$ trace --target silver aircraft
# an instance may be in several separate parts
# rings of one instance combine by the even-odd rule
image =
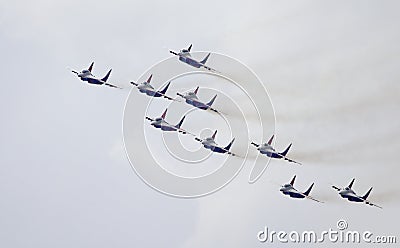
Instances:
[[[233,156],[239,156],[229,151],[235,139],[234,137],[231,142],[225,147],[221,147],[215,142],[215,138],[217,133],[217,130],[216,130],[211,137],[205,138],[206,139],[201,139],[197,137],[195,137],[195,140],[201,143],[204,147],[205,148],[217,153],[226,153]]]
[[[358,195],[353,191],[352,187],[355,180],[355,178],[353,178],[349,185],[347,187],[343,188],[342,188],[335,186],[333,186],[331,187],[338,191],[339,195],[343,198],[353,202],[361,202],[371,206],[374,206],[382,209],[383,208],[379,206],[367,200],[367,199],[373,188],[372,187],[368,190],[366,194],[362,196]]]
[[[205,64],[207,61],[211,53],[208,53],[206,57],[203,60],[199,61],[198,61],[191,57],[190,51],[192,47],[192,43],[187,49],[183,49],[178,52],[178,53],[171,50],[170,49],[170,53],[175,55],[179,57],[179,60],[187,64],[196,68],[204,68],[210,71],[215,71],[214,69],[207,66]]]
[[[89,84],[104,85],[115,88],[117,88],[121,89],[120,87],[107,83],[107,81],[111,73],[112,69],[111,68],[105,76],[106,77],[100,78],[102,79],[97,78],[92,74],[92,70],[94,65],[94,62],[92,62],[88,69],[85,69],[80,72],[73,70],[71,71],[74,73],[83,81],[85,81],[89,83]]]
[[[213,108],[212,109],[212,104],[213,104],[217,96],[217,93],[209,102],[205,103],[201,102],[198,98],[197,95],[199,88],[198,86],[194,91],[190,91],[186,93],[182,94],[178,92],[177,95],[183,98],[184,98],[186,103],[200,109],[205,110],[210,110],[214,112],[222,114],[222,113],[217,110]]]
[[[292,179],[290,183],[285,184],[281,186],[280,190],[283,194],[288,195],[292,198],[305,198],[313,200],[318,202],[323,203],[323,202],[316,199],[310,196],[309,195],[314,184],[313,182],[310,187],[304,193],[300,192],[294,188],[294,183],[296,178],[296,174]]]
[[[166,114],[168,109],[166,109],[161,116],[154,119],[146,116],[145,119],[151,121],[151,125],[155,127],[156,128],[160,129],[163,131],[176,131],[183,134],[190,134],[194,136],[196,136],[195,135],[181,128],[183,122],[186,116],[183,116],[183,117],[179,122],[177,125],[172,125],[165,121]]]
[[[140,92],[152,97],[163,97],[169,100],[173,100],[176,101],[174,98],[170,97],[165,94],[167,90],[170,85],[170,81],[162,90],[159,91],[155,90],[153,86],[150,83],[153,75],[151,74],[149,78],[144,82],[140,84],[133,82],[131,82],[131,84],[137,87],[139,91]]]
[[[286,156],[288,152],[292,145],[291,143],[283,152],[278,152],[272,147],[272,143],[274,136],[274,134],[267,143],[264,143],[260,145],[253,142],[250,143],[255,146],[260,153],[265,155],[271,158],[281,159],[301,165],[302,164],[298,162],[288,158]]]

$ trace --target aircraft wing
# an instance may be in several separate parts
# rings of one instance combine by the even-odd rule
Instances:
[[[368,201],[365,201],[365,203],[371,206],[373,206],[377,207],[381,209],[384,209],[382,207]]]
[[[383,209],[382,207],[375,204],[367,200],[366,200],[359,196],[354,194],[353,196],[352,194],[352,196],[357,198],[361,200],[367,204],[371,206],[373,206],[377,207],[381,209]]]
[[[313,200],[320,203],[325,203],[321,201],[314,198],[310,196],[306,196],[307,199]]]
[[[212,72],[222,74],[222,73],[206,65],[202,64],[201,66],[206,69]]]
[[[154,121],[155,120],[151,118],[146,116],[145,119],[150,121]]]
[[[169,52],[174,55],[179,56],[179,54],[171,50]]]
[[[159,91],[157,91],[157,94],[159,94],[163,96],[165,98],[169,100],[180,102],[182,101],[179,100],[168,96],[163,93],[162,93]]]
[[[256,142],[251,142],[250,144],[256,147],[259,147],[259,144],[254,143]]]
[[[240,156],[232,152],[229,152],[231,151],[224,149],[226,148],[220,147],[219,148],[227,153],[227,154],[238,157],[243,157],[241,156]]]
[[[199,142],[203,142],[203,139],[196,137],[195,136],[195,140]]]
[[[228,114],[222,113],[222,112],[215,109],[211,107],[209,107],[209,111],[210,110],[216,113],[223,115],[227,115]]]
[[[104,83],[105,85],[110,87],[115,88],[122,89],[122,88],[108,83]]]
[[[301,163],[293,160],[286,157],[282,157],[285,158],[283,159],[289,162],[295,163],[301,165],[303,165]]]
[[[320,203],[325,203],[312,197],[308,195],[305,195],[304,193],[297,191],[297,192],[306,198]]]
[[[187,131],[187,130],[181,128],[177,128],[175,126],[171,126],[177,129],[175,130],[177,130],[177,131],[182,133],[185,134],[189,134],[193,136],[197,136],[196,135],[192,133]]]

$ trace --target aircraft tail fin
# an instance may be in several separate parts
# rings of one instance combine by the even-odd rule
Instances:
[[[214,139],[215,139],[217,132],[217,131],[216,129],[211,138]]]
[[[209,57],[211,53],[210,53],[201,61],[200,62],[201,64],[205,64]]]
[[[353,184],[355,180],[355,179],[354,177],[348,186],[348,188],[352,188]]]
[[[111,73],[112,69],[111,68],[103,79],[102,77],[102,81],[105,82],[107,81]]]
[[[309,188],[308,188],[306,192],[304,192],[304,195],[308,196],[309,195],[311,191],[313,186],[314,186],[314,183],[312,183]]]
[[[172,82],[168,82],[168,84],[164,87],[165,88],[161,90],[160,93],[165,94],[167,90],[171,83]]]
[[[180,128],[183,122],[186,117],[187,116],[183,116],[182,118],[176,126],[174,127],[179,128]]]
[[[292,185],[293,187],[296,177],[296,176],[295,174],[290,183],[290,185]]]
[[[187,52],[190,52],[192,47],[192,44],[190,44],[190,45],[187,50],[189,51]]]
[[[271,145],[274,138],[274,135],[272,135],[272,136],[268,142],[268,145]]]
[[[217,96],[216,94],[207,104],[210,108],[211,106],[215,100]]]
[[[286,155],[290,149],[292,145],[291,143],[281,154],[282,156],[286,156]]]
[[[150,83],[153,75],[151,74],[147,80],[147,81],[145,82]]]
[[[361,197],[365,200],[366,200],[371,192],[373,188],[371,187],[368,191],[364,196]]]
[[[162,119],[165,119],[167,112],[168,109],[165,109],[165,110],[161,116]]]
[[[225,150],[229,151],[232,145],[235,140],[235,138],[233,138],[231,142],[224,148]]]
[[[92,62],[88,69],[91,73],[94,65],[94,62]]]
[[[199,89],[199,87],[198,85],[194,91],[193,90],[194,94],[197,94]]]

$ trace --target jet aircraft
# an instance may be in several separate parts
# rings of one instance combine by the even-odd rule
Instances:
[[[288,152],[292,145],[291,143],[283,152],[278,152],[272,147],[272,143],[274,136],[275,135],[273,135],[268,142],[260,145],[253,142],[250,143],[255,146],[260,153],[265,155],[271,158],[281,159],[301,165],[302,164],[298,162],[288,158],[286,156]]]
[[[179,122],[177,125],[172,125],[165,121],[166,114],[168,109],[166,109],[161,116],[154,119],[146,116],[145,119],[151,121],[151,125],[155,127],[156,128],[160,129],[163,131],[178,131],[179,133],[186,134],[190,134],[194,136],[196,136],[195,135],[181,128],[183,122],[186,117],[187,116],[183,116],[183,117]]]
[[[107,81],[111,73],[112,69],[111,68],[105,76],[106,77],[100,78],[102,79],[97,78],[92,74],[92,70],[94,65],[94,62],[92,62],[88,69],[85,69],[80,72],[73,70],[71,71],[74,73],[83,81],[85,81],[89,83],[90,84],[102,85],[106,85],[110,87],[122,89],[120,87],[107,83]]]
[[[177,95],[183,98],[187,104],[191,105],[197,108],[204,110],[210,110],[217,113],[222,114],[222,113],[212,107],[212,105],[214,102],[217,96],[216,94],[208,103],[204,103],[199,100],[197,96],[197,95],[199,88],[198,86],[194,91],[190,91],[186,93],[183,94],[178,92]]]
[[[313,200],[318,202],[323,203],[323,202],[316,199],[310,196],[309,195],[314,184],[313,182],[310,187],[304,193],[300,192],[294,188],[294,183],[296,178],[296,174],[292,179],[290,183],[285,184],[281,186],[280,190],[283,194],[288,195],[292,198],[305,198]]]
[[[201,143],[204,147],[205,148],[217,153],[226,153],[233,156],[239,156],[229,151],[235,139],[234,137],[231,142],[225,147],[221,147],[215,142],[215,138],[217,133],[217,130],[216,130],[211,137],[205,138],[206,139],[201,139],[197,137],[195,137],[195,140]]]
[[[177,100],[173,98],[168,96],[165,94],[167,90],[170,85],[170,81],[162,90],[159,91],[155,90],[153,86],[150,83],[153,75],[151,74],[149,78],[144,82],[140,84],[133,82],[131,82],[131,84],[137,87],[139,91],[140,92],[152,97],[163,97],[169,100],[171,100],[175,101]]]
[[[208,53],[206,57],[202,60],[200,61],[196,60],[191,56],[190,51],[192,47],[192,43],[187,49],[183,49],[178,52],[178,53],[171,50],[170,49],[170,53],[179,57],[179,60],[187,64],[196,68],[204,68],[210,71],[212,71],[217,72],[214,69],[205,65],[211,53]]]
[[[382,209],[382,207],[370,202],[367,199],[373,188],[372,187],[367,191],[365,195],[361,196],[356,194],[353,190],[352,187],[355,180],[355,178],[353,178],[349,185],[347,187],[343,188],[337,187],[338,186],[333,186],[331,187],[338,191],[339,195],[343,198],[353,202],[361,202],[371,206],[374,206]]]

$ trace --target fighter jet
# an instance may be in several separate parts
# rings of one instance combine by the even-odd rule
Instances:
[[[323,203],[323,202],[316,199],[310,196],[309,195],[314,184],[313,182],[310,187],[304,193],[300,192],[293,187],[296,178],[296,174],[292,179],[290,183],[282,185],[280,189],[280,190],[283,194],[288,195],[292,198],[305,198],[313,200],[318,202]]]
[[[206,57],[203,60],[199,61],[198,61],[191,57],[190,51],[192,47],[192,43],[187,49],[183,49],[178,52],[178,53],[171,50],[170,49],[170,53],[175,55],[179,57],[179,60],[187,64],[196,68],[204,68],[210,71],[212,71],[216,72],[216,70],[205,65],[211,53],[208,53]]]
[[[271,145],[274,137],[274,135],[273,135],[268,142],[263,144],[259,145],[253,142],[250,143],[255,146],[260,153],[265,155],[271,158],[281,159],[301,165],[302,164],[286,157],[287,154],[292,145],[291,143],[284,151],[280,153],[275,150]]]
[[[215,139],[217,132],[217,130],[216,130],[211,137],[209,137],[205,139],[204,140],[197,137],[195,137],[195,140],[201,143],[204,147],[205,148],[217,153],[226,153],[233,156],[239,156],[229,151],[235,139],[234,137],[231,142],[225,147],[221,147],[216,144]]]
[[[111,73],[112,69],[111,68],[105,76],[105,77],[101,79],[97,78],[92,74],[92,70],[94,65],[94,62],[92,62],[88,69],[85,69],[80,72],[73,70],[71,71],[74,73],[83,81],[85,81],[89,83],[90,84],[102,85],[106,85],[110,87],[122,89],[120,87],[110,84],[106,82],[109,77]]]
[[[144,82],[140,84],[133,82],[131,82],[131,84],[137,87],[139,91],[140,92],[152,97],[163,97],[169,100],[173,100],[176,101],[175,99],[170,97],[166,95],[165,94],[167,90],[170,85],[170,81],[162,90],[159,91],[155,90],[153,86],[150,83],[153,75],[151,74],[149,78]]]
[[[163,131],[178,131],[179,133],[186,134],[190,134],[194,136],[196,136],[195,135],[181,128],[181,126],[186,116],[183,116],[183,117],[179,122],[177,125],[172,125],[165,121],[166,114],[168,109],[166,109],[160,117],[154,119],[146,116],[145,119],[151,121],[151,125],[162,130]]]
[[[348,201],[357,202],[361,202],[371,206],[374,206],[382,209],[383,208],[379,206],[375,204],[374,204],[367,200],[367,198],[372,190],[373,189],[372,186],[364,196],[360,196],[355,193],[352,189],[353,184],[355,180],[355,178],[354,177],[348,186],[344,188],[340,188],[336,186],[333,186],[331,187],[338,191],[340,196],[343,198],[347,199]]]
[[[197,95],[199,88],[198,86],[194,91],[190,91],[184,94],[182,94],[178,92],[177,95],[183,98],[184,98],[186,103],[200,109],[205,110],[210,110],[214,112],[222,114],[222,113],[215,109],[211,107],[217,96],[216,94],[208,103],[204,103],[199,100],[197,96]]]

